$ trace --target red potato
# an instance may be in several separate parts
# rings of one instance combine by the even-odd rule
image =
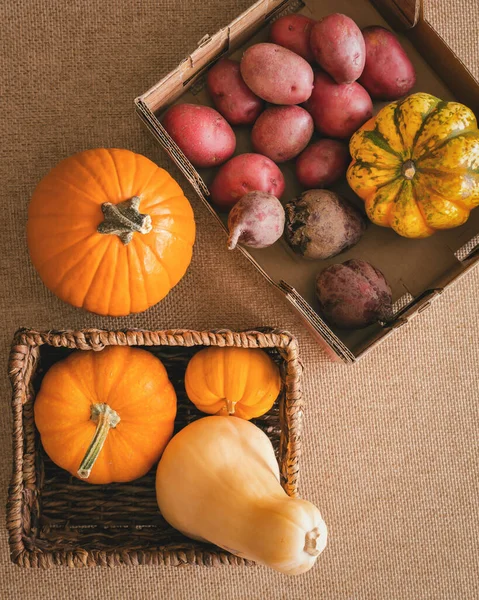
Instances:
[[[265,110],[257,120],[252,130],[251,139],[254,148],[257,152],[266,156],[277,163],[289,160],[297,156],[308,144],[314,131],[314,124],[311,116],[303,107],[291,106],[274,106]]]
[[[275,21],[271,27],[270,34],[270,41],[284,47],[294,52],[309,62],[314,62],[314,56],[311,49],[310,42],[311,29],[315,23],[314,19],[298,14],[284,16]]]
[[[366,57],[365,43],[360,29],[352,19],[342,14],[336,13],[327,16],[320,20],[312,27],[310,42],[312,51],[316,61],[338,84],[351,83],[359,78],[364,68]]]
[[[231,127],[217,111],[210,107],[192,104],[179,104],[171,107],[164,116],[162,122],[163,126],[191,163],[196,167],[211,167],[220,165],[233,155],[236,145],[236,137]]]
[[[249,192],[256,191],[266,192],[280,198],[284,192],[285,186],[284,178],[280,170],[275,163],[268,158],[259,154],[247,153],[234,157],[220,168],[210,188],[212,202],[221,210],[228,211],[241,198]]]
[[[350,156],[348,148],[346,144],[337,140],[327,139],[322,139],[312,144],[301,153],[296,162],[296,176],[301,185],[307,189],[315,189],[327,187],[331,185],[341,178],[345,176],[350,160]]]
[[[366,47],[366,63],[362,74],[359,80],[374,99],[393,100],[408,94],[414,86],[416,81],[415,69],[398,39],[393,33],[380,26],[373,26],[364,28],[363,33]]]
[[[366,90],[357,81],[350,84],[336,84],[328,74],[318,71],[315,75],[313,92],[305,107],[312,116],[317,130],[325,136],[344,139],[348,138],[363,124],[372,117],[373,111],[372,101]]]
[[[246,84],[256,95],[273,104],[288,105],[304,103],[310,96],[312,91],[314,75],[310,64],[300,56],[281,46],[270,43],[261,43],[249,47],[244,53],[240,64],[241,74]]]
[[[249,125],[253,124],[263,108],[264,102],[250,90],[241,77],[239,62],[228,59],[222,59],[209,70],[207,78],[207,87],[217,110],[221,113],[230,124],[235,125]]]

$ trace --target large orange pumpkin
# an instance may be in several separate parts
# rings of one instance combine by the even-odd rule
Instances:
[[[149,352],[136,348],[111,346],[99,352],[89,351],[77,351],[55,364],[47,371],[34,404],[34,418],[44,449],[52,461],[75,476],[97,484],[130,481],[144,475],[159,459],[173,432],[176,409],[176,394],[161,361]]]
[[[30,256],[45,285],[61,299],[73,305],[99,314],[116,316],[143,311],[160,301],[184,275],[190,263],[195,236],[195,224],[192,209],[177,182],[164,170],[145,157],[127,150],[115,149],[95,149],[82,152],[63,160],[44,177],[36,188],[29,206],[27,233]]]

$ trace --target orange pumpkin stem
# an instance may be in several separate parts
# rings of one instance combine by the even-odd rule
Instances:
[[[408,180],[412,180],[416,172],[415,164],[412,160],[408,159],[403,163],[402,168],[402,173],[404,177]]]
[[[237,402],[229,400],[230,399],[225,399],[228,415],[234,415],[235,413],[235,406]]]
[[[120,421],[119,415],[108,404],[102,403],[98,403],[91,406],[91,418],[97,425],[96,431],[77,472],[78,477],[85,480],[89,477],[94,464],[105,442],[110,429],[116,427]]]
[[[116,204],[106,202],[100,205],[105,218],[103,222],[98,225],[97,231],[102,234],[113,234],[118,236],[125,246],[132,241],[134,231],[144,234],[149,233],[152,229],[152,223],[150,215],[139,213],[140,198],[135,196],[130,199]]]

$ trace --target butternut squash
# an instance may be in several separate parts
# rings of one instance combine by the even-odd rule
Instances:
[[[279,470],[272,445],[266,434],[250,422],[237,417],[209,416],[195,421],[184,428],[169,443],[158,465],[156,480],[157,501],[163,517],[175,528],[190,538],[210,542],[238,556],[258,562],[285,574],[294,575],[308,571],[326,546],[327,529],[318,509],[308,501],[288,496],[279,483]]]

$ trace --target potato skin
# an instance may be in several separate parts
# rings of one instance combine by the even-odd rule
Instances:
[[[373,115],[372,100],[367,92],[359,83],[355,82],[348,84],[336,84],[330,76],[323,72],[315,73],[313,92],[305,107],[312,116],[317,130],[325,136],[344,139],[348,138]]]
[[[351,247],[359,241],[366,228],[366,219],[347,201],[333,192],[328,190],[313,189],[305,192],[298,198],[285,205],[286,217],[285,238],[292,249],[297,253],[308,259],[328,259]]]
[[[347,145],[341,141],[324,138],[310,145],[301,153],[296,162],[296,176],[301,185],[307,189],[318,189],[330,186],[345,175],[350,161],[350,155]]]
[[[382,273],[372,265],[365,261],[352,259],[340,264],[335,264],[328,267],[319,274],[316,281],[316,293],[322,313],[328,322],[342,329],[349,329],[364,328],[378,321],[389,320],[392,316],[392,296],[390,287]]]
[[[210,188],[212,202],[221,210],[228,211],[241,198],[248,192],[257,191],[266,192],[280,198],[284,192],[285,186],[284,178],[280,170],[275,163],[268,158],[259,154],[251,153],[245,153],[234,157],[220,168]]]
[[[374,99],[391,100],[397,99],[408,94],[414,86],[416,81],[415,69],[398,39],[391,31],[379,26],[373,26],[362,29],[366,47],[366,63],[362,74],[359,80]]]
[[[270,103],[283,105],[298,104],[307,101],[312,93],[314,73],[309,63],[300,56],[281,46],[270,43],[259,43],[248,48],[244,53],[240,64],[241,74],[246,84],[256,95]]]
[[[298,106],[274,106],[267,109],[259,116],[252,130],[251,139],[254,148],[257,152],[266,156],[278,164],[296,157],[308,144],[314,131],[314,124],[311,115],[304,109]]]
[[[231,127],[217,111],[210,107],[186,103],[172,106],[166,113],[162,120],[163,126],[191,163],[196,167],[210,167],[220,165],[233,155],[236,145],[236,137]]]
[[[284,47],[299,55],[310,63],[314,61],[314,56],[310,44],[311,30],[316,21],[301,14],[285,15],[272,24],[270,32],[270,38],[271,42]]]
[[[343,14],[335,13],[327,16],[316,23],[311,31],[310,45],[316,61],[338,84],[351,83],[359,78],[364,68],[366,57],[365,43],[360,29],[352,19]]]
[[[217,110],[221,113],[228,122],[233,125],[249,125],[253,124],[263,109],[264,102],[250,90],[241,77],[239,62],[229,59],[223,59],[218,62],[209,70],[207,78],[207,87]]]

